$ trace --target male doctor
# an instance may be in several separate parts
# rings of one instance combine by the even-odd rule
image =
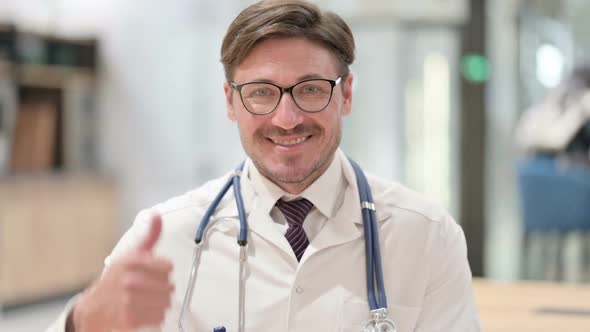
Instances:
[[[243,147],[248,157],[240,182],[249,224],[245,289],[245,330],[251,332],[274,331],[360,331],[369,319],[365,269],[365,246],[356,177],[350,163],[339,147],[342,131],[342,117],[351,112],[353,75],[348,70],[354,58],[354,42],[350,27],[336,14],[319,10],[315,5],[300,0],[260,1],[242,11],[231,24],[223,41],[221,56],[227,80],[224,86],[228,118],[237,123]],[[49,331],[70,332],[129,331],[147,328],[169,332],[178,331],[177,323],[188,281],[194,247],[194,235],[201,217],[227,179],[227,175],[190,192],[143,211],[106,260],[105,270],[98,280],[70,303]],[[368,175],[375,201],[389,316],[400,332],[421,331],[471,332],[480,330],[473,294],[463,231],[447,212],[399,184]],[[187,331],[212,331],[215,326],[224,325],[229,332],[238,330],[238,282],[239,248],[235,241],[239,226],[234,198],[230,191],[213,215],[206,237],[193,298],[184,321]]]

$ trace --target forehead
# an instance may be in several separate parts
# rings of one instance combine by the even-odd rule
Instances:
[[[256,45],[243,61],[237,66],[234,77],[234,81],[241,82],[256,80],[266,80],[280,84],[291,84],[303,77],[315,76],[320,77],[334,79],[339,75],[338,70],[338,61],[335,55],[331,51],[317,43],[304,38],[295,37],[297,38],[273,38],[263,41]]]

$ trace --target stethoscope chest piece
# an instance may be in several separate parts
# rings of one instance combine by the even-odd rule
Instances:
[[[363,328],[363,332],[397,332],[397,328],[393,321],[387,318],[387,306],[380,250],[378,229],[375,206],[367,178],[360,168],[354,161],[350,160],[356,176],[364,227],[366,259],[367,289],[371,319]],[[246,214],[240,188],[240,179],[244,165],[243,161],[231,175],[211,203],[202,217],[195,239],[196,244],[193,263],[189,280],[178,321],[179,332],[187,331],[183,327],[184,316],[190,312],[190,305],[195,286],[202,248],[207,227],[212,216],[227,192],[233,187],[240,223],[240,230],[237,242],[240,248],[238,315],[238,332],[245,331],[245,266],[247,258],[246,251],[248,240],[248,230]]]
[[[385,319],[378,322],[372,320],[367,323],[361,332],[397,332],[397,329],[395,324],[389,319]]]
[[[386,317],[386,309],[382,308],[380,309],[372,310],[371,313],[373,317],[365,326],[361,332],[397,332],[396,326],[394,322]]]

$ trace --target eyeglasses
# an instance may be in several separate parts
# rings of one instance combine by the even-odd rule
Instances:
[[[306,79],[286,88],[267,82],[249,82],[238,85],[230,81],[231,88],[239,92],[244,107],[251,113],[257,115],[263,115],[272,113],[277,107],[284,93],[289,93],[298,107],[305,112],[314,113],[324,110],[330,103],[332,96],[334,87],[342,81],[342,75],[335,80],[321,79]]]

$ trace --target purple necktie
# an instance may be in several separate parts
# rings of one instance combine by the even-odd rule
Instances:
[[[300,199],[289,201],[278,200],[276,206],[281,210],[287,221],[289,226],[285,235],[293,250],[298,261],[300,260],[309,244],[308,238],[302,226],[305,218],[313,206],[311,202],[306,199]]]

